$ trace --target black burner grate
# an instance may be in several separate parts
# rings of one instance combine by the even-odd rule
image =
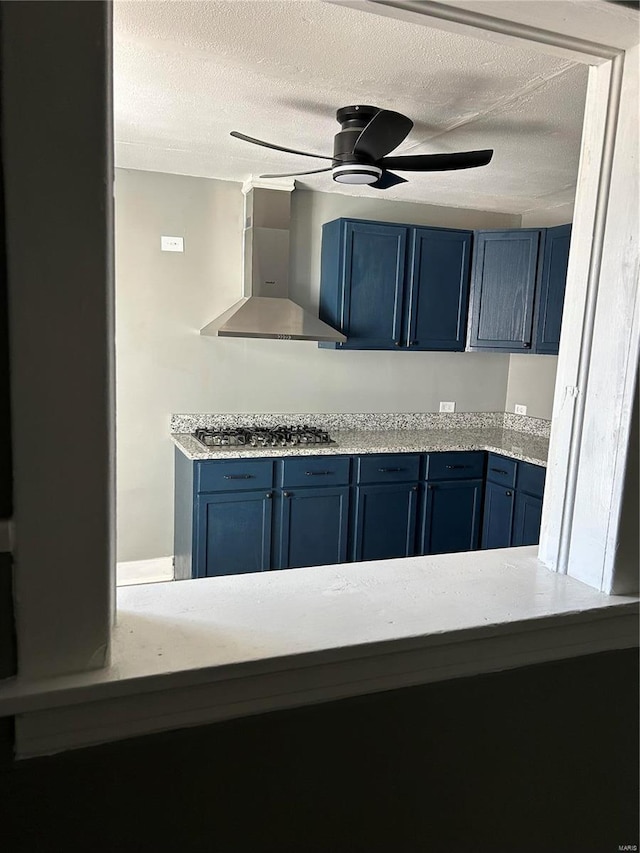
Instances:
[[[198,429],[193,434],[195,438],[207,447],[227,447],[231,448],[244,446],[251,447],[291,447],[301,445],[319,445],[335,443],[325,430],[307,425],[295,426],[280,425],[273,427],[242,427],[219,429]]]

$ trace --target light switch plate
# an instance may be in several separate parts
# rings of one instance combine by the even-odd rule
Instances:
[[[527,405],[515,404],[514,406],[514,410],[515,414],[524,415],[528,414],[527,413]]]
[[[168,236],[161,236],[161,250],[171,252],[184,252],[184,237]]]
[[[455,401],[450,401],[448,402],[440,402],[439,407],[439,411],[442,413],[451,413],[455,412]]]

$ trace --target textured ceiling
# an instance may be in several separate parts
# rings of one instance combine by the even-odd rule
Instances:
[[[435,30],[313,0],[225,0],[221,2],[137,2],[116,2],[114,16],[114,75],[116,166],[242,181],[265,172],[285,172],[323,167],[317,160],[268,150],[228,137],[235,130],[293,148],[331,155],[333,137],[339,130],[334,110],[349,104],[370,104],[403,112],[415,122],[410,136],[394,153],[432,153],[491,148],[496,152],[488,167],[457,172],[424,174],[404,173],[409,182],[382,193],[368,187],[343,187],[332,181],[330,173],[297,179],[296,186],[317,190],[516,213],[570,204],[575,190],[587,74],[586,68],[562,59]]]

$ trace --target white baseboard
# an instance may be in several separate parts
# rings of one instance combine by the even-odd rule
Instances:
[[[152,559],[123,562],[117,563],[116,571],[117,585],[120,586],[138,584],[170,581],[174,579],[173,557],[164,557]]]

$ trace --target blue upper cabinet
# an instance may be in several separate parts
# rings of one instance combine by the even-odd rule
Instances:
[[[343,344],[320,343],[321,347],[338,347],[348,349],[369,349],[464,350],[472,232],[428,228],[346,219],[340,219],[323,225],[320,301],[320,318],[344,332],[349,340]]]
[[[381,223],[346,220],[338,220],[323,226],[320,317],[331,325],[337,327],[348,336],[347,342],[338,346],[348,349],[388,349],[401,346],[407,243],[407,228]]]
[[[531,351],[533,340],[534,303],[540,246],[542,233],[540,229],[518,229],[506,231],[480,231],[476,233],[473,267],[469,345],[471,349],[505,350],[513,352],[524,352]]]
[[[571,224],[546,229],[542,269],[537,308],[535,352],[543,354],[558,354],[566,281],[571,233]]]
[[[515,229],[507,231],[476,231],[473,261],[469,331],[469,349],[557,354],[559,342],[565,291],[571,229],[571,224],[547,229]]]
[[[412,230],[411,241],[411,258],[409,276],[409,325],[408,346],[416,350],[433,350],[464,351],[465,345],[469,291],[469,278],[472,235],[468,232],[417,228]]]

